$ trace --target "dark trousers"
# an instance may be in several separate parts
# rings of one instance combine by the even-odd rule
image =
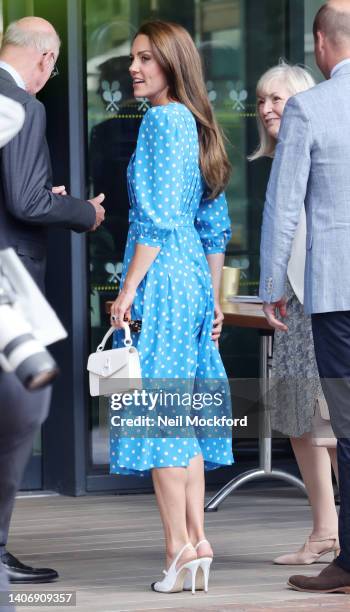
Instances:
[[[340,507],[339,518],[339,536],[341,552],[336,562],[344,569],[350,572],[350,311],[342,311],[317,314],[312,314],[312,326],[316,357],[324,393],[328,404],[332,426],[338,441],[337,450],[339,473]]]
[[[33,439],[48,413],[51,394],[51,388],[31,392],[26,391],[15,375],[0,371],[0,552],[6,544],[7,540],[10,521],[16,494],[20,485],[24,470],[32,449]],[[0,591],[7,589],[7,579],[0,561]],[[0,606],[1,611],[7,609]]]

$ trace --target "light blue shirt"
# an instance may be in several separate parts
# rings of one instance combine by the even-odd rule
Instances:
[[[335,74],[342,66],[347,64],[350,63],[350,58],[346,58],[334,66],[330,74],[331,79]]]
[[[0,68],[1,68],[6,71],[12,76],[16,83],[19,87],[25,90],[26,88],[25,84],[22,78],[19,74],[11,65],[6,62],[0,60]]]

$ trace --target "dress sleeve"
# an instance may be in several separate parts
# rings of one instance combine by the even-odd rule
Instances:
[[[167,106],[159,106],[149,110],[145,116],[140,127],[135,156],[135,170],[132,185],[136,201],[136,210],[132,212],[131,220],[135,222],[136,242],[144,245],[161,248],[167,240],[175,225],[180,212],[181,196],[184,181],[183,144],[184,137],[178,124],[176,114],[168,110]]]
[[[224,193],[222,193],[213,200],[203,198],[198,209],[195,221],[195,226],[198,232],[206,255],[225,252],[226,246],[231,236],[231,225],[228,213],[226,197]]]

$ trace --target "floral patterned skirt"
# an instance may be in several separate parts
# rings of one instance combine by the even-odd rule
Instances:
[[[310,432],[317,398],[323,395],[315,356],[311,323],[311,317],[304,314],[304,310],[287,279],[286,294],[288,300],[286,325],[288,325],[288,332],[276,331],[274,337],[271,388],[269,394],[269,404],[271,412],[271,424],[273,429],[289,437],[299,437],[305,433]]]

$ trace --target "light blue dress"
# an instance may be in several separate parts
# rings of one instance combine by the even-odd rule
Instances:
[[[130,161],[127,174],[130,205],[130,225],[125,254],[122,278],[123,282],[137,243],[160,248],[160,252],[138,288],[132,308],[132,319],[142,321],[142,332],[133,336],[139,352],[143,379],[217,380],[227,384],[226,374],[218,351],[211,337],[214,310],[211,277],[205,254],[224,252],[231,233],[226,200],[223,193],[213,201],[204,199],[204,185],[199,166],[199,148],[196,122],[191,112],[181,103],[170,103],[163,106],[155,106],[148,110],[141,124],[135,152]],[[202,453],[206,470],[233,463],[231,431],[226,430],[223,438],[220,433],[208,438],[197,426],[189,437],[148,437],[144,435],[121,437],[117,428],[111,427],[111,473],[145,475],[153,467],[188,466],[191,457]],[[232,417],[229,394],[219,411],[220,416]],[[117,331],[114,336],[114,346],[122,346],[123,332]],[[207,412],[213,414],[212,406]]]

